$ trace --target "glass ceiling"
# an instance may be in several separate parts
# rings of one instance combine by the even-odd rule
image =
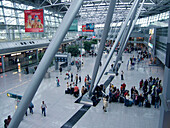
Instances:
[[[62,20],[63,16],[68,9],[72,0],[39,0],[39,5],[38,2],[34,1],[34,3],[29,0],[1,0],[0,3],[0,29],[1,29],[0,33],[0,37],[5,38],[9,38],[13,39],[11,35],[14,31],[15,35],[15,39],[23,39],[29,37],[30,37],[30,34],[24,32],[24,10],[28,9],[27,10],[35,8],[44,8],[45,15],[45,19],[46,31],[44,34],[38,34],[40,35],[35,34],[31,34],[31,39],[32,38],[40,38],[45,36],[49,36],[52,37],[52,36],[58,27]],[[84,0],[83,4],[81,7],[77,16],[78,22],[79,27],[84,24],[89,23],[95,23],[95,27],[98,28],[103,27],[105,22],[106,17],[110,1],[108,0]],[[151,24],[156,21],[161,21],[165,20],[169,18],[170,1],[168,0],[145,0],[145,3],[139,18],[137,21],[136,25],[141,25],[141,27],[145,27]],[[116,26],[116,23],[119,22],[119,26],[123,20],[126,18],[129,11],[134,1],[132,0],[117,0],[116,7],[113,15],[112,24],[111,26]],[[166,22],[164,25],[167,24]]]

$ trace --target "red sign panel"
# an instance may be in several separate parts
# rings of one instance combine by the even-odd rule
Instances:
[[[26,10],[24,11],[25,17],[25,32],[44,32],[44,13],[43,9],[38,9],[34,10]]]
[[[82,32],[86,32],[86,25],[82,25]]]

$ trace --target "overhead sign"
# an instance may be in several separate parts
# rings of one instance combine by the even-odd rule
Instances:
[[[58,62],[67,62],[67,55],[60,54],[56,54],[55,57],[55,61]]]
[[[22,96],[15,94],[11,93],[7,93],[7,95],[8,97],[21,100],[22,98]]]
[[[94,23],[88,23],[90,24],[86,24],[86,32],[94,32]]]
[[[33,10],[24,10],[25,20],[25,32],[44,32],[44,13],[43,9],[35,9]]]
[[[94,32],[94,23],[88,23],[90,24],[82,25],[82,32]]]
[[[71,25],[69,29],[69,31],[78,31],[78,20],[76,18]]]
[[[86,25],[82,25],[82,32],[86,32]]]

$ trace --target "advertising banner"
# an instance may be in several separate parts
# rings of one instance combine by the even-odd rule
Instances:
[[[90,24],[86,24],[86,32],[94,32],[94,23],[88,23]]]
[[[33,10],[24,10],[25,20],[25,32],[44,32],[44,13],[43,9],[35,9]]]
[[[94,23],[88,23],[90,24],[82,25],[82,32],[94,32]]]
[[[149,34],[150,36],[149,37],[148,46],[153,49],[154,41],[154,29],[149,29]]]
[[[82,32],[86,32],[86,25],[82,25]]]

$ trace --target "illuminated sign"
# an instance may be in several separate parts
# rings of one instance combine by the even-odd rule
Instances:
[[[88,23],[90,24],[82,25],[82,32],[94,32],[94,23]]]
[[[86,24],[86,32],[94,32],[94,23],[89,23],[91,24]]]

